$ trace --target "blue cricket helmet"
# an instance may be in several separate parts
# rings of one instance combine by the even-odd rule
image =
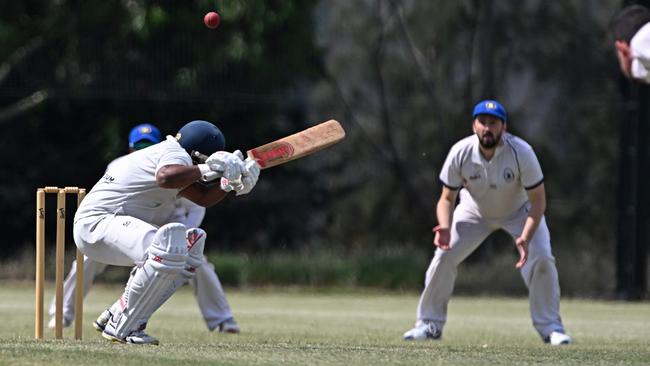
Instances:
[[[209,122],[201,120],[195,120],[184,125],[178,132],[176,136],[176,139],[183,148],[191,155],[193,151],[195,151],[208,156],[217,151],[225,150],[225,138],[222,132],[213,124]]]
[[[142,141],[148,141],[154,144],[158,143],[162,140],[161,134],[158,128],[151,124],[146,123],[135,126],[130,132],[129,135],[129,148],[135,148],[135,143]]]

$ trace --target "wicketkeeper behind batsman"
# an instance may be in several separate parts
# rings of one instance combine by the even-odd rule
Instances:
[[[95,261],[112,265],[135,266],[123,294],[112,307],[112,315],[102,334],[105,338],[123,343],[146,344],[158,344],[158,340],[144,332],[150,316],[189,278],[193,277],[196,269],[202,263],[206,232],[199,228],[189,228],[180,223],[163,223],[179,195],[206,208],[222,200],[231,189],[239,195],[250,193],[259,178],[259,168],[253,160],[244,161],[241,152],[231,153],[223,151],[225,144],[224,136],[217,127],[207,121],[193,121],[182,127],[176,137],[168,136],[166,140],[150,147],[131,153],[113,164],[83,200],[75,215],[73,232],[76,245],[86,256]],[[211,186],[205,185],[200,181],[221,176],[231,181],[242,180],[240,184],[224,187],[218,184]],[[209,156],[204,164],[195,164],[190,155],[193,150]]]

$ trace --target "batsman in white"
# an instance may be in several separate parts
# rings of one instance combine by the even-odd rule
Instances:
[[[417,306],[415,327],[404,333],[404,340],[440,339],[447,317],[447,306],[453,290],[458,265],[468,256],[495,230],[503,229],[512,235],[520,255],[517,266],[529,291],[530,309],[533,325],[544,341],[553,345],[570,344],[572,339],[565,333],[559,312],[560,292],[555,260],[551,252],[550,235],[544,217],[546,204],[543,173],[533,149],[523,140],[506,132],[507,114],[502,105],[492,100],[485,100],[475,106],[472,117],[474,134],[461,140],[451,148],[439,176],[443,189],[436,210],[439,225],[434,228],[434,243],[437,248],[426,274],[425,285]],[[460,192],[460,202],[456,207],[456,200]]]
[[[214,269],[214,265],[204,257],[203,264],[196,269],[196,275],[189,281],[193,288],[201,312],[208,329],[226,333],[240,333],[240,328],[235,320],[219,279]],[[189,227],[200,227],[206,209],[184,198],[178,198],[175,203],[165,223],[177,222],[182,223]],[[153,125],[144,123],[136,126],[129,132],[129,153],[133,152],[160,142],[161,134],[158,128]],[[64,283],[63,320],[63,327],[70,326],[74,317],[74,303],[77,268],[76,261],[73,261],[72,267]],[[84,297],[88,293],[96,276],[102,273],[107,268],[106,264],[94,261],[85,256],[83,265],[84,275]],[[51,317],[48,326],[54,328],[55,299],[52,299],[49,310]],[[98,331],[103,331],[105,324],[102,320],[107,318],[105,313],[94,325]],[[115,161],[119,161],[121,157],[109,164],[108,170]]]
[[[77,247],[91,260],[107,264],[134,267],[123,294],[98,320],[99,324],[105,324],[102,336],[113,341],[136,344],[159,344],[157,339],[145,333],[148,319],[179,287],[195,276],[197,270],[204,262],[203,252],[207,233],[199,228],[188,227],[181,223],[165,223],[179,195],[206,208],[218,203],[233,189],[237,195],[248,194],[256,184],[259,176],[259,167],[255,161],[243,159],[241,152],[230,153],[223,150],[225,146],[224,136],[216,126],[206,121],[192,121],[181,128],[175,137],[169,136],[162,142],[129,154],[115,162],[89,192],[77,210],[74,219],[73,234]],[[220,177],[238,183],[235,185],[205,185],[205,181]],[[209,156],[205,163],[193,162],[191,155],[193,150]]]
[[[623,74],[630,79],[639,82],[650,83],[650,9],[644,6],[637,4],[633,4],[625,7],[615,14],[610,21],[610,30],[615,41],[615,48],[620,68]]]

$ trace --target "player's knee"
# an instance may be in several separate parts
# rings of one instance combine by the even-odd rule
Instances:
[[[534,260],[534,270],[537,275],[542,275],[550,272],[555,271],[555,260],[553,256],[549,255],[545,255],[539,257]]]
[[[179,223],[172,223],[161,226],[155,234],[151,245],[148,250],[148,254],[147,263],[151,264],[155,269],[165,272],[180,272],[185,266],[188,255],[188,249],[185,238],[186,226]]]
[[[198,268],[204,263],[204,259],[203,255],[207,233],[203,230],[199,228],[193,228],[186,231],[185,235],[188,251],[187,261],[184,269],[182,272],[185,277],[190,278],[194,277],[197,268]]]

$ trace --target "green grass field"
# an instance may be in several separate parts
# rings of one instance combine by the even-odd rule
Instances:
[[[237,336],[207,332],[189,288],[181,289],[152,319],[147,330],[161,340],[161,346],[132,346],[111,343],[102,339],[92,328],[91,323],[95,316],[120,293],[119,287],[95,287],[85,302],[84,341],[72,340],[72,330],[65,330],[65,340],[54,340],[51,331],[46,328],[46,341],[33,340],[34,297],[32,284],[0,284],[0,311],[4,318],[0,330],[0,365],[186,365],[245,364],[268,365],[392,365],[396,364],[415,365],[545,364],[550,365],[633,365],[650,364],[650,307],[648,303],[631,303],[579,300],[563,300],[562,312],[566,327],[574,338],[575,344],[563,347],[552,347],[542,343],[531,326],[526,299],[455,297],[450,304],[450,314],[443,341],[404,342],[400,335],[413,324],[417,293],[398,293],[334,291],[321,292],[297,289],[270,289],[227,292],[237,319],[242,327],[242,333]],[[48,283],[48,301],[52,290]]]

